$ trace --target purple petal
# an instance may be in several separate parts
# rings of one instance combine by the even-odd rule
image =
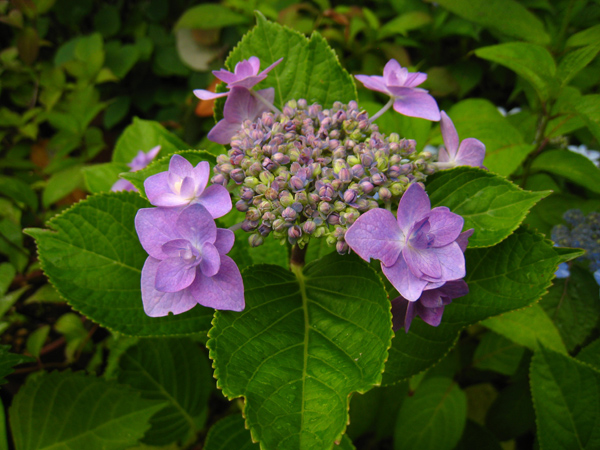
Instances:
[[[441,287],[439,289],[445,297],[452,299],[458,298],[467,295],[469,292],[468,284],[462,279],[448,281]]]
[[[428,282],[418,278],[411,272],[405,262],[404,258],[400,257],[395,264],[389,267],[382,265],[381,267],[383,272],[386,277],[401,295],[409,301],[416,301],[421,295]]]
[[[220,257],[219,252],[215,246],[211,243],[204,243],[200,251],[202,258],[200,263],[200,267],[201,271],[204,276],[211,277],[215,275],[219,272],[221,261]]]
[[[233,247],[235,240],[235,236],[232,230],[227,229],[217,228],[217,236],[216,240],[214,244],[220,254],[223,255],[227,254]]]
[[[395,332],[404,327],[407,334],[412,321],[415,316],[414,302],[410,302],[401,296],[400,296],[391,301],[391,306],[393,330]]]
[[[409,235],[414,224],[422,219],[430,213],[431,208],[429,198],[422,187],[416,183],[409,186],[409,187],[403,195],[399,203],[397,214],[397,224],[405,235]]]
[[[416,73],[409,73],[406,80],[404,84],[404,86],[409,87],[415,87],[425,82],[428,76],[427,74],[418,72],[414,72]]]
[[[240,131],[241,127],[241,122],[229,122],[223,118],[211,129],[207,135],[207,138],[213,142],[223,145],[228,145],[231,141],[234,136]]]
[[[207,90],[199,89],[195,89],[197,90],[193,90],[193,94],[198,98],[202,100],[212,100],[217,98],[224,97],[229,95],[229,92],[218,93],[214,93]]]
[[[453,213],[446,207],[437,207],[432,209],[428,219],[430,226],[429,233],[433,235],[435,238],[431,245],[434,247],[441,247],[449,244],[457,239],[461,232],[464,224],[464,220],[460,215]]]
[[[196,249],[201,249],[205,242],[214,244],[217,236],[217,229],[214,220],[206,208],[200,204],[192,204],[183,210],[179,215],[176,222],[176,227],[181,237],[188,240]]]
[[[443,247],[429,249],[428,251],[434,254],[439,263],[441,270],[441,275],[438,277],[429,275],[423,275],[423,279],[431,282],[457,280],[464,277],[466,273],[464,256],[462,251],[457,243],[455,242]]]
[[[261,72],[260,75],[265,75],[269,73],[272,69],[282,62],[284,58],[283,57],[273,63]],[[256,58],[257,60],[259,59],[257,58]]]
[[[197,195],[202,193],[206,187],[207,184],[210,177],[210,164],[206,161],[200,161],[192,170],[192,177],[195,182],[195,188]]]
[[[442,296],[444,295],[440,288],[436,289],[424,290],[421,296],[418,301],[423,307],[428,308],[436,308],[444,305],[444,300],[443,302]]]
[[[368,262],[372,258],[380,260],[384,265],[389,266],[393,265],[396,261],[402,250],[404,243],[404,237],[401,232],[392,213],[384,209],[379,208],[371,210],[360,216],[352,226],[347,231],[345,235],[346,243],[362,258]]]
[[[232,208],[231,196],[225,187],[220,185],[212,185],[205,189],[201,196],[197,200],[197,202],[203,205],[215,219],[223,216],[230,212]]]
[[[193,282],[196,275],[196,270],[195,265],[191,265],[181,257],[171,257],[160,262],[157,268],[155,280],[155,289],[162,292],[178,292],[188,287]]]
[[[452,160],[451,159],[446,149],[443,146],[439,148],[438,155],[438,161],[441,162],[449,162]]]
[[[463,232],[457,237],[456,242],[459,246],[463,253],[464,253],[468,245],[468,240],[470,236],[474,233],[474,229],[473,228]]]
[[[257,57],[253,56],[248,60],[243,60],[237,63],[234,70],[235,74],[239,80],[256,75],[257,75],[260,67],[260,62]]]
[[[151,317],[157,317],[166,316],[170,311],[174,314],[180,314],[194,307],[197,303],[188,288],[181,291],[173,293],[167,293],[158,291],[154,288],[157,269],[160,261],[149,256],[146,261],[142,270],[141,279],[141,291],[143,304],[145,313]]]
[[[442,276],[442,268],[435,248],[424,249],[420,249],[410,246],[406,246],[403,251],[402,254],[410,270],[416,277],[420,278],[427,277],[432,280],[439,280]]]
[[[400,86],[404,85],[404,81],[406,77],[400,64],[394,59],[392,59],[385,64],[383,71],[383,80],[386,86]],[[404,72],[408,72],[406,68]]]
[[[178,215],[178,211],[170,208],[145,208],[138,210],[135,219],[135,227],[142,246],[150,256],[162,260],[169,256],[163,253],[162,246],[167,242],[176,239],[182,238],[175,226]]]
[[[444,162],[452,161],[455,159],[457,151],[459,144],[459,137],[452,121],[446,113],[443,110],[441,113],[441,120],[440,124],[442,136],[444,141],[445,147],[447,153],[442,154],[440,153],[438,160]],[[443,158],[447,158],[449,159],[441,159]]]
[[[396,112],[411,117],[421,118],[433,121],[440,121],[440,115],[439,108],[435,100],[427,91],[418,88],[390,87],[389,89],[395,99],[393,107]]]
[[[192,176],[193,167],[191,163],[186,159],[180,155],[176,154],[172,156],[172,157],[169,163],[169,168],[168,172],[176,175],[182,179]]]
[[[355,75],[355,78],[359,80],[367,89],[373,90],[384,93],[390,95],[382,76]]]
[[[175,239],[165,243],[161,248],[164,254],[168,257],[180,257],[181,253],[187,251],[194,252],[193,248],[188,240],[182,239]]]
[[[474,138],[467,138],[462,141],[458,149],[456,160],[457,164],[462,165],[476,167],[483,167],[483,162],[485,155],[485,145],[480,141]]]
[[[139,190],[129,181],[124,179],[120,179],[115,182],[111,188],[112,193],[113,192],[126,191],[132,191],[136,192]]]
[[[442,317],[444,310],[444,305],[436,308],[426,308],[418,302],[415,304],[416,314],[419,315],[423,320],[423,321],[432,326],[437,327],[441,322]]]
[[[242,79],[229,84],[228,85],[229,88],[239,87],[241,88],[250,89],[265,79],[267,77],[266,73],[265,75],[261,75],[249,76]]]
[[[189,200],[182,197],[178,194],[172,192],[169,181],[170,176],[175,176],[168,172],[161,172],[147,178],[144,182],[144,187],[146,195],[151,204],[155,206],[170,208],[187,204]]]
[[[183,180],[180,187],[178,196],[185,200],[187,199],[194,198],[195,194],[195,183],[192,177],[187,176]]]
[[[243,280],[235,262],[227,256],[221,254],[221,266],[218,274],[212,277],[206,277],[199,272],[195,280],[190,287],[192,294],[198,303],[204,306],[222,310],[242,311],[245,306]]]

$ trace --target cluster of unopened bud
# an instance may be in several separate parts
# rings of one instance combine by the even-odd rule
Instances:
[[[225,186],[233,182],[240,187],[234,194],[235,207],[247,215],[241,227],[250,234],[249,241],[252,246],[259,246],[268,235],[304,247],[311,237],[323,238],[341,254],[349,250],[344,238],[347,229],[362,213],[377,207],[394,207],[410,184],[422,181],[435,170],[430,164],[432,156],[429,152],[416,153],[414,140],[402,139],[393,132],[389,137],[379,133],[377,125],[370,123],[367,113],[359,110],[356,102],[352,101],[347,105],[336,102],[331,109],[323,109],[318,103],[308,106],[306,100],[288,101],[281,114],[265,113],[257,120],[244,122],[240,131],[231,141],[231,148],[226,155],[219,155],[211,182]]]
[[[558,246],[565,247],[581,248],[587,251],[584,257],[590,260],[590,270],[593,272],[600,269],[600,212],[592,212],[586,216],[580,210],[574,209],[564,213],[563,218],[568,225],[556,225],[552,230],[552,239]]]

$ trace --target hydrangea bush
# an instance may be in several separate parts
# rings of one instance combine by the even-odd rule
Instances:
[[[118,407],[120,421],[144,435],[145,443],[157,446],[192,440],[205,419],[196,405],[206,400],[195,374],[208,372],[197,346],[179,338],[187,334],[206,342],[217,386],[229,400],[241,398],[244,421],[234,417],[215,425],[213,436],[236,436],[246,429],[263,450],[354,448],[346,433],[351,397],[377,386],[396,386],[436,365],[452,348],[466,328],[482,322],[494,330],[502,330],[502,318],[528,306],[534,317],[559,265],[580,256],[580,251],[556,247],[547,238],[522,224],[530,209],[550,192],[525,190],[484,166],[485,144],[475,136],[459,136],[451,119],[421,85],[428,75],[409,71],[392,59],[380,75],[355,76],[366,87],[390,98],[380,111],[370,116],[357,99],[355,83],[320,34],[307,39],[258,15],[258,23],[228,56],[225,68],[214,73],[223,83],[216,94],[201,90],[193,91],[200,99],[216,99],[216,124],[207,137],[224,146],[219,154],[184,147],[165,131],[152,128],[153,150],[142,148],[133,137],[149,127],[139,121],[125,132],[115,151],[134,159],[115,191],[97,193],[48,221],[48,229],[27,230],[36,240],[43,269],[57,290],[76,310],[119,335],[148,339],[146,348],[121,338],[112,350],[125,356],[108,363],[119,384],[93,382],[86,392]],[[438,448],[454,448],[466,427],[466,400],[461,387],[446,377],[424,380],[421,391],[447,400],[442,409],[451,428]],[[438,122],[444,146],[434,155],[401,129],[387,135],[379,130],[377,120],[393,113]],[[536,402],[543,410],[549,401],[543,394],[545,367],[564,363],[566,349],[531,338],[537,350],[531,374]],[[171,394],[184,409],[157,397],[136,397],[125,385],[141,389],[177,376],[185,378]],[[423,419],[420,395],[399,414],[408,437],[411,423]],[[58,392],[61,379],[55,373],[26,385],[25,389]],[[574,369],[586,383],[599,378],[596,370],[582,364]],[[16,421],[17,448],[39,448],[21,433]],[[68,374],[73,389],[85,384],[82,375]],[[181,368],[160,360],[164,354],[177,355]],[[105,448],[127,448],[127,432],[111,436],[123,445]],[[39,438],[49,445],[67,439],[62,435]],[[95,422],[115,418],[99,407]],[[16,403],[23,415],[37,404]],[[551,434],[542,424],[545,446]],[[83,390],[72,404],[87,400]],[[551,424],[553,412],[548,412],[542,423]],[[589,440],[598,443],[597,431]]]

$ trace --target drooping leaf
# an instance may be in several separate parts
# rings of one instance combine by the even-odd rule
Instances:
[[[498,112],[497,107],[487,100],[483,99],[468,99],[455,104],[451,109],[449,114],[458,131],[460,139],[475,138],[483,142],[486,147],[486,155],[484,164],[490,171],[506,177],[515,171],[534,148],[530,142],[525,141],[519,130],[512,125],[509,121]]]
[[[147,152],[156,146],[161,145],[160,155],[166,155],[181,150],[189,148],[189,145],[184,142],[175,135],[165,129],[162,125],[155,121],[143,120],[135,117],[132,124],[125,129],[118,140],[115,147],[112,160],[118,163],[130,163],[140,150]]]
[[[284,58],[282,62],[269,73],[268,77],[254,89],[263,89],[269,87],[275,87],[275,105],[281,107],[287,100],[305,98],[309,104],[316,102],[329,109],[335,101],[347,102],[357,98],[356,89],[353,79],[340,64],[335,53],[320,34],[314,32],[309,40],[298,32],[266,20],[261,14],[257,14],[257,26],[244,36],[237,46],[231,52],[226,61],[226,66],[231,70],[242,60],[257,56],[261,62],[261,68],[265,68],[280,58]]]
[[[134,219],[139,208],[151,206],[136,193],[128,192],[100,194],[90,197],[50,220],[48,224],[49,229],[27,229],[26,232],[36,240],[40,260],[44,271],[61,296],[66,299],[73,308],[107,328],[129,335],[148,336],[180,335],[208,330],[214,310],[198,306],[183,314],[154,318],[147,317],[143,310],[140,287],[141,271],[147,255],[141,246],[135,230]]]
[[[127,387],[99,378],[76,373],[55,371],[51,373],[29,378],[14,398],[9,414],[16,450],[43,450],[47,449],[76,450],[84,449],[95,450],[120,450],[136,444],[149,427],[149,419],[158,410],[164,407],[164,403],[140,398],[139,393]]]
[[[117,378],[120,383],[128,385],[140,391],[142,398],[166,402],[167,406],[156,413],[150,420],[151,426],[143,438],[143,442],[157,446],[164,445],[178,441],[184,443],[189,442],[203,426],[207,415],[208,398],[213,384],[212,375],[207,357],[195,342],[188,338],[170,339],[142,339],[135,345],[129,348],[120,356]]]
[[[600,169],[584,156],[577,153],[566,150],[552,150],[544,152],[536,158],[531,166],[532,170],[549,172],[567,178],[567,179],[596,193],[600,193],[600,183],[597,182],[600,178]]]
[[[589,271],[573,264],[570,269],[570,277],[566,279],[555,279],[547,295],[542,298],[541,305],[556,325],[568,350],[572,351],[585,342],[586,338],[590,335],[600,320],[600,301],[598,285]]]
[[[393,339],[383,379],[383,384],[391,384],[412,376],[434,365],[454,346],[460,331],[463,327],[493,316],[529,306],[543,295],[550,284],[559,263],[578,255],[563,255],[541,236],[525,229],[519,229],[495,247],[468,249],[465,255],[466,263],[466,278],[470,292],[466,296],[456,299],[445,308],[441,324],[437,327],[432,327],[417,319],[413,321],[409,333],[400,330]]]
[[[316,448],[329,449],[340,439],[348,420],[348,396],[352,391],[365,392],[381,380],[381,374],[392,335],[390,305],[379,277],[357,258],[331,254],[308,265],[297,277],[280,267],[264,265],[254,266],[244,271],[246,308],[242,313],[217,312],[208,343],[218,385],[228,398],[246,397],[244,415],[253,437],[266,450],[312,449]]]
[[[6,376],[13,372],[12,368],[16,365],[28,362],[34,361],[34,358],[27,356],[13,353],[9,352],[10,346],[4,345],[0,345],[0,384],[6,383]]]
[[[552,450],[594,449],[600,447],[600,377],[600,372],[574,359],[545,348],[541,346],[534,354],[530,369],[531,390],[536,413],[537,435],[541,448]]]
[[[541,100],[548,100],[551,95],[556,83],[554,79],[556,71],[556,65],[552,56],[546,48],[540,45],[521,42],[511,42],[480,48],[475,50],[475,54],[479,57],[498,63],[507,67],[531,83]]]
[[[490,331],[484,334],[477,347],[473,359],[473,366],[479,369],[496,371],[505,375],[513,375],[517,370],[525,351],[524,347],[515,343],[499,334]]]
[[[412,396],[405,399],[400,408],[394,436],[394,450],[412,449],[433,450],[452,450],[460,439],[466,422],[467,412],[467,399],[465,394],[455,382],[448,378],[434,377],[424,381]]]
[[[426,185],[432,206],[446,206],[454,213],[461,215],[465,221],[464,229],[475,228],[474,234],[469,240],[469,247],[486,247],[494,245],[506,238],[518,227],[531,207],[541,199],[548,195],[549,191],[539,191],[535,192],[525,191],[504,178],[477,168],[467,167],[459,167],[451,170],[441,171],[428,178]]]
[[[524,5],[514,0],[443,0],[438,2],[441,6],[466,19],[510,36],[541,44],[545,44],[550,41],[550,37],[546,32],[542,21],[532,13],[527,10]]]
[[[524,309],[510,312],[481,321],[483,325],[497,333],[500,334],[518,344],[523,345],[532,350],[536,350],[540,344],[566,355],[567,351],[558,330],[551,320],[539,304],[536,304]]]

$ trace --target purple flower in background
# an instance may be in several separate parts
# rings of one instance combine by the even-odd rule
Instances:
[[[161,207],[177,207],[195,203],[201,203],[214,218],[221,217],[229,212],[232,208],[231,198],[227,189],[220,185],[213,185],[206,187],[210,174],[209,162],[202,161],[195,167],[180,155],[173,155],[169,164],[169,170],[148,177],[144,183],[145,192],[151,204]]]
[[[144,168],[156,157],[162,147],[160,145],[153,148],[146,153],[141,150],[138,153],[131,162],[127,164],[130,168],[130,171],[133,172],[140,170]],[[124,179],[120,179],[116,182],[115,182],[111,188],[111,191],[115,192],[120,191],[133,191],[138,192],[137,188],[129,181]]]
[[[240,131],[243,122],[247,120],[254,121],[261,116],[263,112],[269,111],[270,107],[258,99],[247,89],[240,87],[233,87],[224,107],[224,118],[217,123],[210,131],[207,136],[211,141],[224,145],[229,144],[234,135]],[[274,88],[268,88],[257,92],[260,96],[272,104],[275,95]]]
[[[263,71],[259,73],[260,67],[260,61],[258,57],[253,56],[246,60],[237,63],[233,73],[223,69],[212,72],[216,77],[227,84],[227,88],[231,90],[235,87],[243,88],[248,90],[266,78],[268,73],[284,59],[279,59]],[[231,92],[217,93],[213,93],[206,90],[198,89],[193,91],[194,95],[203,100],[209,100],[229,95]]]
[[[141,244],[149,255],[142,270],[141,285],[143,303],[146,314],[153,317],[165,316],[170,312],[177,314],[187,311],[197,304],[216,309],[240,311],[244,309],[244,291],[242,277],[234,261],[226,255],[231,249],[234,243],[234,233],[226,229],[218,229],[210,212],[200,204],[193,204],[182,211],[172,208],[145,208],[138,211],[135,220],[135,225]]]
[[[446,281],[461,279],[465,276],[465,260],[459,239],[464,222],[462,217],[453,213],[446,207],[437,207],[432,210],[428,196],[419,184],[411,184],[400,201],[396,219],[390,211],[379,208],[370,210],[358,218],[346,233],[345,239],[348,244],[359,256],[367,261],[373,258],[381,260],[383,273],[403,297],[410,301],[416,301],[428,285],[430,289],[442,286]]]
[[[485,156],[485,145],[480,141],[474,138],[468,138],[459,143],[459,137],[452,121],[443,110],[441,113],[441,131],[445,146],[440,148],[438,160],[441,164],[437,164],[441,168],[449,168],[457,166],[469,166],[485,168],[483,165],[483,160]]]
[[[436,121],[440,121],[440,113],[439,108],[435,100],[426,90],[416,87],[424,82],[427,78],[427,74],[418,72],[414,73],[410,73],[407,69],[402,67],[395,59],[391,59],[384,67],[383,76],[354,75],[366,88],[380,92],[390,96],[391,98],[389,105],[393,105],[395,111],[406,116],[422,118],[429,120]],[[370,119],[373,121],[388,108],[386,106],[382,111]]]
[[[441,322],[442,317],[445,306],[451,303],[453,299],[466,295],[469,291],[467,284],[464,280],[453,280],[445,283],[440,287],[432,288],[433,284],[426,286],[422,293],[421,297],[416,301],[412,302],[400,296],[392,300],[393,329],[396,331],[403,327],[408,333],[412,320],[417,316],[421,317],[427,324],[434,326],[438,326]]]

